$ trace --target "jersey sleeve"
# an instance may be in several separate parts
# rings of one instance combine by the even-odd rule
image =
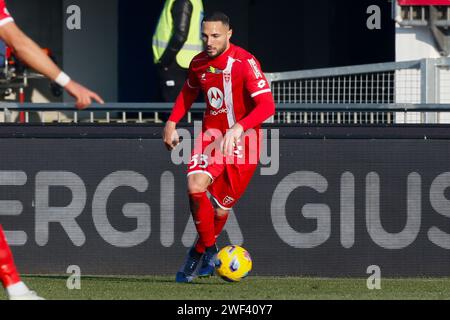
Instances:
[[[186,82],[187,85],[192,89],[200,89],[200,84],[198,78],[196,74],[192,69],[192,65],[191,65],[188,72],[188,76]]]
[[[2,26],[10,22],[12,22],[14,21],[6,7],[5,0],[0,0],[0,26]]]
[[[200,84],[197,77],[195,73],[192,69],[192,63],[188,72],[188,77],[181,92],[178,96],[176,100],[170,118],[169,116],[169,121],[172,121],[176,123],[180,122],[192,106],[198,95],[200,90]]]
[[[270,117],[275,113],[275,104],[269,83],[261,70],[259,62],[253,57],[246,60],[244,64],[244,84],[248,93],[255,103],[254,109],[243,119],[239,122],[246,132],[249,129],[257,127]]]
[[[263,94],[267,94],[271,93],[270,85],[261,69],[260,65],[256,58],[252,57],[252,58],[246,60],[244,64],[245,71],[245,85],[247,90],[252,98],[256,97]]]

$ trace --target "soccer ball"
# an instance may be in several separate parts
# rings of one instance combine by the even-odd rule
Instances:
[[[247,250],[239,246],[231,245],[225,247],[218,252],[217,257],[215,263],[216,268],[216,272],[220,277],[226,281],[231,282],[238,282],[247,277],[252,268],[252,260],[250,255]]]

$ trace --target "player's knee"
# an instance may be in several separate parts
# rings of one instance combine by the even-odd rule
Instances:
[[[202,193],[207,191],[208,185],[209,185],[208,180],[195,177],[189,177],[188,182],[188,191],[190,194],[197,193]]]

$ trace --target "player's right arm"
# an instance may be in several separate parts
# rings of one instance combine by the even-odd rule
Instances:
[[[163,140],[168,150],[172,151],[179,143],[179,137],[177,133],[176,128],[177,124],[181,121],[190,109],[192,105],[196,99],[200,91],[200,85],[191,67],[189,70],[189,75],[180,94],[178,96],[175,103],[170,117],[165,126],[163,133]]]
[[[30,67],[52,80],[60,83],[76,100],[76,105],[78,109],[83,109],[90,105],[93,99],[100,103],[105,103],[98,95],[72,80],[59,69],[56,65],[41,49],[37,44],[24,33],[20,29],[12,20],[0,26],[0,37],[12,50],[18,58]]]

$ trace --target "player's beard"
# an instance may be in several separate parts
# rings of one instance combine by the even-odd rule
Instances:
[[[228,42],[226,42],[223,47],[222,47],[218,49],[217,48],[217,53],[213,55],[208,54],[209,57],[213,59],[216,58],[225,52],[228,46]]]

